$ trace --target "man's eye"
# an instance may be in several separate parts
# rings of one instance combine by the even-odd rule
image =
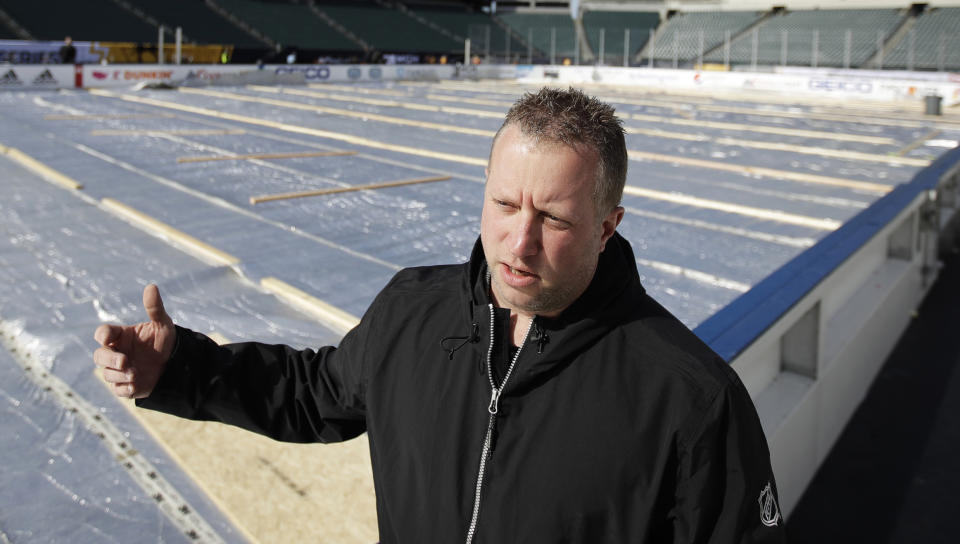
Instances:
[[[570,225],[567,221],[556,216],[548,214],[544,214],[544,216],[547,221],[552,227],[564,229],[569,227]]]

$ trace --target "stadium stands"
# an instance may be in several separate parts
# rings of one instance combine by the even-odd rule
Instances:
[[[439,53],[462,52],[463,44],[396,10],[373,4],[361,4],[353,5],[339,4],[329,5],[325,3],[317,7],[334,20],[380,51],[387,52]]]
[[[742,12],[705,12],[679,13],[667,20],[655,36],[653,41],[643,53],[647,57],[652,57],[659,60],[676,59],[680,62],[697,60],[702,52],[706,52],[721,46],[728,37],[733,38],[759,20],[762,14],[754,11]],[[701,34],[703,38],[701,51]]]
[[[0,39],[62,40],[68,34],[77,40],[130,42],[136,47],[157,41],[157,24],[168,26],[167,40],[172,41],[172,29],[180,25],[187,43],[228,45],[242,51],[239,62],[278,58],[289,50],[310,50],[342,59],[376,59],[380,53],[460,56],[469,38],[472,52],[489,62],[644,64],[651,58],[658,66],[690,66],[698,62],[769,66],[774,65],[935,70],[960,70],[960,7],[929,7],[925,4],[905,4],[899,9],[823,9],[791,11],[789,5],[764,11],[679,11],[662,21],[660,13],[624,10],[626,2],[605,12],[603,3],[584,3],[581,22],[574,23],[566,9],[507,2],[492,14],[478,8],[485,3],[453,0],[164,0],[0,0],[0,10],[10,18],[0,17]],[[577,30],[582,24],[582,43],[590,49],[578,49]]]
[[[502,13],[495,15],[512,28],[516,34],[526,39],[532,36],[533,47],[541,52],[544,56],[550,57],[551,52],[555,52],[555,61],[559,63],[561,58],[576,58],[576,35],[572,20],[569,14],[540,14],[511,12],[513,13]]]
[[[110,0],[85,0],[81,2],[66,0],[1,0],[0,7],[39,40],[61,40],[68,35],[77,40],[105,41],[146,42],[156,41],[157,29],[130,13],[124,10]]]
[[[470,38],[473,51],[481,53],[500,51],[505,51],[508,41],[507,32],[493,21],[490,16],[482,13],[469,11],[462,7],[424,4],[406,4],[409,10],[419,16],[447,30],[461,40]],[[511,53],[525,55],[527,51],[526,43],[511,37],[509,44]],[[462,41],[458,41],[461,51],[463,47]]]
[[[340,50],[344,51],[357,49],[357,45],[338,32],[312,13],[306,5],[281,2],[265,2],[253,0],[217,0],[219,5],[265,35],[285,46],[307,49]]]
[[[603,28],[603,42],[604,64],[621,64],[623,60],[625,31],[629,29],[629,42],[627,43],[628,59],[633,57],[645,45],[649,38],[651,29],[655,29],[659,23],[659,14],[642,12],[608,12],[591,10],[584,13],[582,19],[586,36],[595,55],[599,56],[601,50],[600,35]]]
[[[744,32],[731,43],[729,55],[731,64],[752,64],[754,60],[754,36],[756,36],[756,63],[763,65],[783,64],[805,66],[856,67],[865,62],[877,49],[878,40],[883,41],[895,30],[905,15],[898,10],[889,9],[859,10],[840,9],[787,12],[770,16],[752,31]],[[724,47],[718,47],[705,58],[710,62],[724,62]]]
[[[960,70],[960,18],[960,8],[933,8],[920,15],[911,31],[904,36],[883,59],[883,68],[953,70]]]
[[[186,39],[198,43],[231,44],[238,47],[263,47],[262,43],[233,25],[209,9],[202,1],[190,0],[166,0],[159,2],[148,0],[125,0],[130,4],[168,27],[181,26]]]

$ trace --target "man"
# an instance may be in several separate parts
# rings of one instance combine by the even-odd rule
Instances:
[[[76,57],[76,49],[72,43],[72,38],[68,35],[64,40],[64,44],[59,49],[59,54],[61,63],[68,64],[74,64]]]
[[[413,268],[399,272],[376,298],[358,326],[335,347],[298,351],[289,347],[249,343],[219,346],[200,334],[173,325],[154,285],[146,288],[143,302],[151,321],[131,327],[102,325],[94,335],[102,345],[93,356],[117,395],[137,397],[139,405],[194,419],[225,421],[281,440],[333,442],[368,432],[377,498],[380,537],[383,542],[779,542],[783,533],[766,443],[750,398],[731,368],[643,291],[630,245],[615,231],[625,212],[619,204],[626,177],[627,159],[623,130],[612,108],[579,92],[543,89],[516,102],[495,138],[488,165],[480,237],[467,264]]]

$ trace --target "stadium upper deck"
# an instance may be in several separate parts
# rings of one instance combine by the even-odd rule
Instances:
[[[495,7],[484,2],[367,2],[268,0],[223,0],[199,2],[185,0],[78,3],[65,0],[38,0],[31,2],[0,0],[0,39],[62,40],[65,34],[82,41],[127,42],[133,47],[156,47],[159,26],[165,27],[167,41],[173,40],[173,28],[182,27],[188,42],[218,44],[232,48],[232,59],[238,62],[281,61],[294,52],[297,62],[398,59],[440,62],[462,61],[468,39],[471,56],[482,62],[689,66],[704,62],[734,66],[780,65],[942,70],[960,70],[960,34],[956,31],[960,2],[921,4],[890,2],[846,2],[843,9],[821,9],[820,3],[800,0],[786,4],[763,2],[580,2],[576,21],[564,3],[499,2]]]

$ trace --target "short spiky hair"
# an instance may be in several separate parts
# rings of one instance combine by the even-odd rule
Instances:
[[[620,119],[615,115],[614,108],[572,87],[565,90],[544,87],[537,92],[526,93],[509,109],[503,124],[494,139],[494,143],[501,132],[508,126],[515,125],[527,136],[538,142],[563,144],[576,149],[583,149],[597,153],[599,159],[598,178],[593,198],[601,217],[620,204],[626,177],[628,160],[623,129]]]

